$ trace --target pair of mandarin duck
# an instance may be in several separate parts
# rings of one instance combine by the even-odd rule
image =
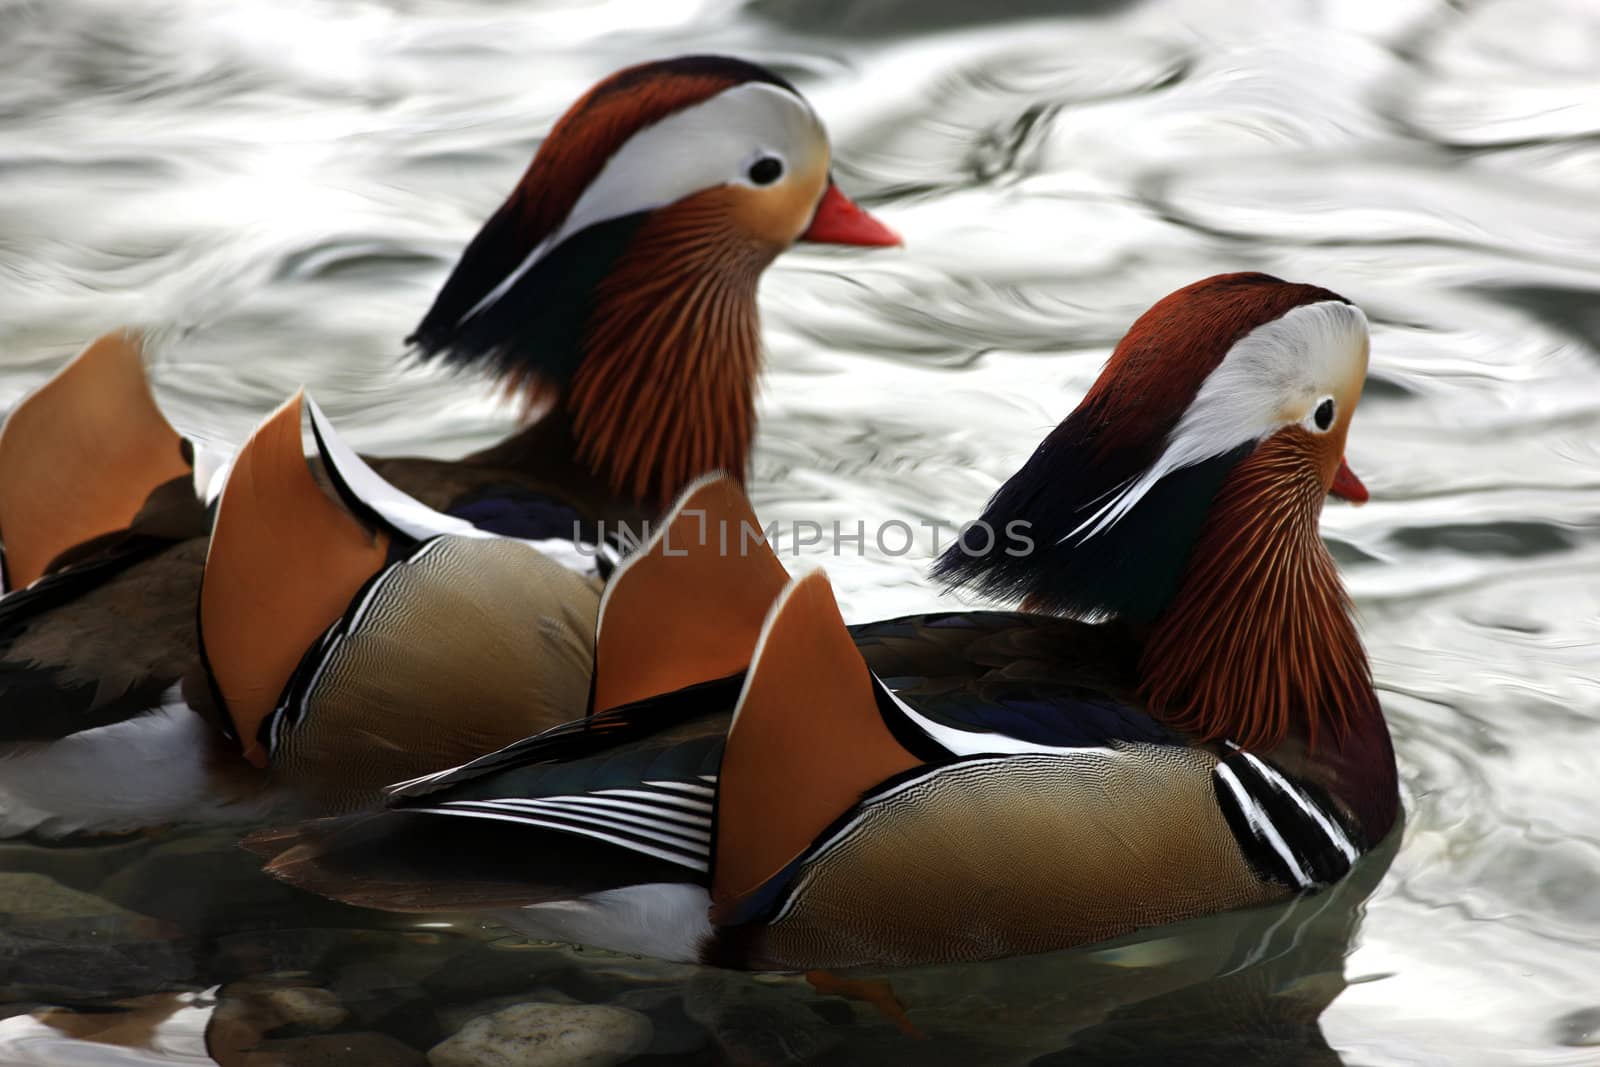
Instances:
[[[543,414],[503,444],[456,462],[358,457],[310,400],[297,393],[221,469],[168,426],[145,383],[137,335],[104,336],[13,412],[0,435],[0,522],[6,589],[0,608],[0,829],[10,833],[110,832],[175,822],[226,821],[267,826],[247,840],[278,878],[351,903],[398,911],[488,911],[537,936],[719,966],[788,970],[975,960],[1068,947],[1328,886],[1392,830],[1399,811],[1395,758],[1345,592],[1316,528],[1325,497],[1366,498],[1342,453],[1369,359],[1366,317],[1336,293],[1259,274],[1220,274],[1168,294],[1133,324],[1087,395],[935,564],[935,577],[1022,610],[941,613],[846,626],[821,571],[791,580],[743,495],[760,355],[755,296],[761,271],[796,240],[891,246],[899,239],[835,188],[823,126],[792,84],[741,60],[693,56],[626,69],[595,86],[556,124],[514,192],[472,241],[410,341],[424,356],[489,370]],[[654,535],[619,561],[601,525],[650,520]]]

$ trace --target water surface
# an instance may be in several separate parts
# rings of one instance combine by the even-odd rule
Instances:
[[[1373,319],[1372,374],[1348,453],[1375,498],[1361,509],[1330,505],[1324,526],[1345,569],[1399,752],[1409,822],[1364,915],[1356,888],[1276,910],[1211,920],[1116,949],[898,975],[895,986],[934,1041],[913,1045],[868,1009],[814,997],[794,979],[749,979],[512,940],[480,922],[425,926],[319,905],[270,885],[218,834],[0,847],[0,1062],[33,1064],[206,1063],[199,1032],[222,1015],[250,1017],[273,984],[324,986],[343,1004],[350,1062],[403,1063],[485,1004],[562,997],[643,1009],[657,1027],[648,1062],[1069,1063],[1191,1062],[1580,1064],[1600,1060],[1600,839],[1594,772],[1600,729],[1600,8],[1587,0],[1177,0],[1137,3],[604,0],[586,3],[282,0],[0,0],[0,403],[10,405],[98,331],[130,322],[151,329],[156,393],[182,430],[232,442],[302,382],[364,450],[455,455],[504,435],[516,417],[484,383],[409,365],[401,344],[459,249],[519,175],[542,132],[576,94],[617,65],[689,50],[727,50],[773,64],[801,84],[832,129],[840,183],[905,234],[906,250],[867,257],[812,251],[785,256],[762,289],[769,354],[752,495],[766,520],[963,521],[1077,401],[1127,323],[1169,289],[1220,270],[1257,269],[1334,288]],[[930,551],[922,538],[907,554],[803,547],[795,564],[825,562],[852,620],[920,610],[942,602],[921,575]],[[322,1029],[276,1031],[280,1059],[312,1063]]]

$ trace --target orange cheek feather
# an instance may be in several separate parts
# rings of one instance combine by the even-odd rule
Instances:
[[[1344,457],[1345,444],[1348,434],[1350,420],[1359,399],[1359,387],[1350,395],[1342,395],[1339,403],[1344,416],[1333,432],[1325,438],[1326,446],[1321,457],[1324,480],[1330,495],[1356,504],[1365,503],[1370,497],[1368,490],[1350,467]]]
[[[819,190],[826,180],[826,170],[818,165],[790,173],[788,179],[767,188],[755,188],[739,184],[730,184],[718,190],[725,200],[728,213],[737,229],[777,252],[787,248],[799,237],[811,214]]]

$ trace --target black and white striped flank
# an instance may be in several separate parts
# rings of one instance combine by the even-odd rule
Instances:
[[[1212,777],[1218,803],[1250,864],[1263,878],[1301,890],[1327,885],[1344,876],[1364,850],[1358,834],[1319,792],[1290,778],[1273,765],[1249,753],[1237,750],[1215,766]]]

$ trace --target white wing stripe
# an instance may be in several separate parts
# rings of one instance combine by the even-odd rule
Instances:
[[[709,797],[714,796],[714,790],[711,786],[697,782],[689,782],[660,780],[658,781],[648,781],[643,784],[651,787],[679,791]]]
[[[495,812],[491,810],[475,810],[460,808],[439,807],[435,808],[413,808],[405,810],[451,816],[479,818],[539,827],[582,835],[701,872],[709,870],[706,860],[675,851],[658,848],[586,827],[570,825],[557,821]]]
[[[528,798],[515,798],[519,801],[529,799],[541,802],[568,805],[634,814],[676,825],[686,829],[709,828],[711,821],[710,813],[702,814],[691,813],[672,808],[655,807],[640,803],[595,795]]]
[[[586,795],[597,796],[635,798],[694,811],[710,812],[712,805],[707,801],[635,789],[617,788],[596,791]]]
[[[492,811],[568,825],[574,828],[595,826],[613,833],[648,842],[693,856],[704,855],[709,849],[709,835],[702,841],[668,828],[648,828],[629,824],[629,818],[617,818],[605,813],[596,813],[544,805],[534,801],[453,801],[440,804],[435,808],[469,811]]]
[[[583,804],[580,798],[543,799],[502,799],[478,801],[453,801],[440,805],[447,807],[471,805],[502,810],[542,813],[592,822],[600,825],[623,824],[640,827],[640,835],[659,839],[674,838],[680,843],[694,847],[701,847],[710,843],[709,820],[704,829],[676,824],[666,823],[633,813],[590,808]]]
[[[1001,733],[966,730],[941,724],[919,713],[874,675],[873,680],[893,701],[897,707],[914,725],[953,755],[964,756],[997,754],[1014,755],[1028,754],[1077,756],[1085,753],[1103,752],[1108,756],[1118,756],[1117,750],[1101,745],[1055,746],[1022,740]]]
[[[498,534],[482,529],[463,519],[437,511],[399,489],[382,477],[343,440],[312,397],[307,393],[305,401],[311,417],[322,457],[356,496],[393,526],[419,542],[443,534],[482,539],[499,538]],[[577,542],[569,538],[541,539],[537,540],[509,538],[530,546],[568,569],[587,575],[598,572],[597,549],[580,549]]]

